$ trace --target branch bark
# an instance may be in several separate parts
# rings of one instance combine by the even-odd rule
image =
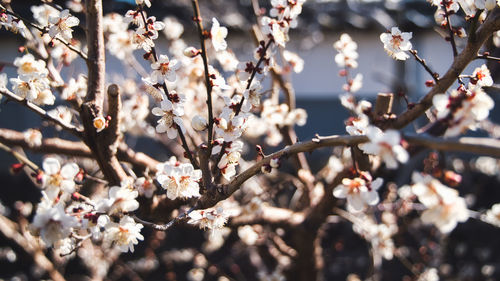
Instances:
[[[423,99],[412,108],[408,110],[399,116],[394,123],[388,125],[390,127],[400,129],[404,127],[416,119],[432,106],[432,99],[437,94],[446,92],[448,88],[450,88],[468,64],[477,57],[479,50],[486,40],[496,31],[500,29],[500,8],[498,7],[491,11],[488,17],[475,33],[470,35],[471,39],[467,43],[463,51],[457,56],[455,58],[451,66],[444,76],[440,78],[434,87],[425,95]]]
[[[117,137],[116,127],[120,108],[119,95],[116,85],[109,88],[110,103],[110,107],[108,111],[115,115],[115,119],[111,122],[112,126],[105,129],[98,133],[93,123],[95,118],[103,116],[103,111],[105,80],[105,45],[103,33],[103,27],[102,16],[103,18],[102,3],[100,0],[87,0],[86,7],[88,58],[87,62],[88,72],[88,83],[87,94],[84,102],[81,107],[81,116],[85,131],[84,140],[94,154],[99,166],[105,177],[111,185],[119,185],[127,176],[116,157],[116,149],[115,144]]]

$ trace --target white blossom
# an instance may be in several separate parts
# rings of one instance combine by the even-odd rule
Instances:
[[[74,163],[68,163],[61,167],[61,165],[58,159],[51,157],[47,157],[43,162],[42,166],[44,171],[43,178],[43,186],[46,190],[50,198],[55,198],[60,191],[70,194],[75,191],[75,185],[74,178],[79,171],[78,165]]]
[[[487,212],[483,215],[481,217],[482,220],[493,225],[497,227],[500,227],[500,204],[497,203],[492,206],[491,209],[487,210]]]
[[[351,68],[357,68],[358,64],[356,60],[359,56],[357,52],[357,43],[353,41],[351,37],[345,33],[341,35],[340,39],[333,44],[333,47],[339,52],[335,57],[335,61],[340,68],[348,67]]]
[[[64,9],[66,10],[61,11],[58,16],[50,16],[49,19],[50,26],[49,31],[49,35],[53,38],[60,34],[64,40],[68,41],[72,39],[72,27],[79,25],[79,19],[73,16],[71,16],[68,9]]]
[[[128,216],[123,216],[117,224],[112,222],[106,225],[106,229],[104,235],[104,241],[109,245],[115,243],[123,253],[129,251],[134,252],[134,245],[138,244],[138,240],[144,240],[144,236],[140,233],[143,225],[139,223],[135,223],[134,219]]]
[[[189,219],[188,223],[198,225],[202,229],[208,229],[212,230],[212,232],[223,227],[226,222],[227,218],[221,206],[216,208],[217,209],[197,210],[193,211],[188,215]]]
[[[160,55],[158,61],[151,64],[153,71],[151,74],[151,80],[154,84],[158,83],[162,84],[165,79],[170,82],[174,82],[176,79],[176,75],[175,70],[179,69],[180,65],[176,59],[170,60],[167,55]]]
[[[176,165],[164,165],[164,168],[157,173],[157,180],[161,185],[167,192],[167,197],[172,200],[179,198],[185,198],[198,197],[200,196],[198,183],[201,179],[202,174],[200,169],[195,169],[189,162],[184,164]]]
[[[24,139],[27,144],[31,147],[37,147],[41,145],[42,143],[42,135],[40,131],[35,129],[31,129],[31,128],[23,132]]]
[[[408,161],[409,155],[407,151],[400,145],[401,138],[399,132],[395,130],[388,130],[384,132],[377,127],[373,126],[368,126],[366,130],[366,134],[370,141],[370,142],[363,144],[359,145],[360,149],[369,154],[380,156],[386,165],[388,169],[396,169],[398,166],[398,162],[405,163]]]
[[[184,31],[184,27],[183,26],[176,18],[172,17],[167,17],[163,19],[163,22],[167,28],[163,29],[163,31],[165,35],[168,39],[173,40],[177,39],[181,36]]]
[[[161,108],[156,107],[152,109],[153,115],[161,117],[157,122],[156,131],[159,133],[163,133],[167,132],[167,136],[171,139],[177,138],[177,127],[179,127],[184,134],[185,130],[182,119],[179,117],[185,114],[182,106],[174,106],[170,100],[165,99],[161,103]]]
[[[109,189],[109,198],[102,201],[98,208],[99,209],[106,212],[110,215],[118,213],[131,212],[139,208],[139,204],[136,199],[138,195],[138,191],[133,189],[127,181],[123,181],[121,186],[114,186]]]
[[[151,7],[151,3],[150,0],[135,0],[136,4],[139,5],[146,5],[147,7]]]
[[[412,45],[409,40],[413,37],[411,32],[402,32],[396,27],[391,28],[391,33],[383,33],[380,35],[380,39],[384,44],[384,48],[389,55],[398,60],[405,60],[409,58],[409,55],[405,52],[412,49]]]
[[[140,195],[143,195],[148,198],[151,198],[156,190],[156,186],[155,185],[151,180],[144,177],[140,177],[135,180],[134,185],[138,191]]]
[[[216,18],[212,18],[212,27],[210,32],[211,36],[212,45],[216,51],[222,51],[226,49],[227,47],[227,42],[225,41],[228,31],[226,27],[221,27],[219,23]]]
[[[47,246],[52,246],[57,242],[69,236],[72,230],[77,224],[77,219],[68,215],[64,210],[62,202],[52,206],[47,200],[49,199],[42,199],[42,201],[39,205],[33,219],[32,226],[39,232],[42,239]]]
[[[377,192],[378,188],[382,185],[383,181],[381,178],[378,178],[373,181],[369,178],[356,177],[355,179],[344,178],[341,184],[334,188],[333,195],[338,198],[347,198],[348,208],[349,208],[356,212],[362,211],[366,205],[376,205],[379,201],[379,196]]]

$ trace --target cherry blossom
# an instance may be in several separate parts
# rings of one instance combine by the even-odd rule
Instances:
[[[27,142],[30,147],[37,147],[41,145],[42,143],[42,135],[40,131],[35,129],[29,129],[23,132],[23,133],[25,141]]]
[[[496,204],[494,204],[481,218],[482,220],[491,224],[495,226],[500,227],[500,204],[498,203]]]
[[[208,229],[212,230],[212,234],[216,230],[222,228],[226,222],[227,218],[221,206],[216,208],[217,209],[197,210],[193,211],[188,215],[189,219],[188,223],[198,225],[202,229]]]
[[[379,201],[379,196],[376,190],[382,185],[383,181],[380,177],[372,181],[370,175],[363,177],[357,177],[352,179],[348,178],[344,178],[341,184],[334,188],[333,195],[338,198],[347,198],[348,208],[356,212],[362,211],[366,205],[376,205]]]
[[[74,179],[79,171],[78,165],[74,163],[68,163],[61,167],[61,165],[58,159],[51,157],[47,157],[43,162],[43,168],[44,172],[43,177],[43,186],[50,198],[55,198],[60,191],[70,194],[75,191],[75,184]]]
[[[227,47],[227,42],[225,41],[228,31],[226,27],[221,27],[219,23],[216,18],[212,18],[212,27],[210,32],[211,36],[212,45],[216,51],[222,51],[226,49]]]
[[[39,232],[42,239],[47,246],[51,246],[70,235],[73,227],[77,226],[77,219],[66,214],[62,203],[52,205],[49,201],[43,197],[42,202],[38,206],[36,213],[33,219],[32,226],[38,232]]]
[[[146,5],[147,7],[151,7],[151,3],[150,0],[135,0],[136,4],[139,5]]]
[[[454,90],[449,94],[438,94],[433,97],[433,104],[436,111],[437,118],[442,122],[448,126],[444,136],[456,136],[468,129],[475,130],[479,121],[485,120],[489,116],[489,112],[494,106],[494,102],[492,98],[482,90],[480,86],[470,84],[468,90],[461,86],[458,90]]]
[[[356,60],[359,56],[357,52],[357,43],[353,41],[351,37],[345,33],[341,35],[340,39],[333,44],[333,47],[339,52],[335,57],[335,61],[340,68],[348,67],[351,68],[357,68],[358,64]]]
[[[168,100],[163,100],[161,103],[161,108],[156,107],[152,109],[153,115],[161,117],[157,122],[156,131],[159,133],[163,133],[167,132],[167,136],[171,139],[177,138],[177,126],[181,129],[184,134],[185,130],[183,122],[180,116],[184,115],[184,109],[180,106],[174,106],[172,102]]]
[[[133,189],[133,188],[128,181],[124,181],[120,186],[114,186],[109,189],[109,197],[101,201],[98,205],[98,209],[106,212],[110,215],[118,213],[129,212],[136,210],[140,206],[136,199],[138,195],[138,191]]]
[[[154,70],[151,74],[151,79],[152,83],[163,83],[165,79],[170,82],[174,82],[176,80],[176,76],[175,71],[179,69],[180,65],[176,59],[170,60],[167,55],[160,55],[158,61],[151,64],[151,68]]]
[[[412,45],[409,40],[413,37],[411,32],[401,32],[398,27],[394,27],[391,29],[391,33],[383,33],[380,35],[380,39],[384,44],[384,48],[389,55],[398,60],[405,60],[409,58],[409,55],[405,52],[412,49]]]
[[[472,75],[474,84],[478,83],[476,84],[481,87],[486,86],[492,86],[493,84],[493,80],[491,76],[490,72],[488,68],[484,63],[482,66],[475,69]]]
[[[458,196],[458,191],[457,191],[442,184],[439,181],[428,175],[422,175],[418,173],[414,173],[412,177],[414,184],[412,187],[412,192],[418,196],[419,201],[428,208],[422,213],[421,218],[424,223],[433,224],[443,233],[449,233],[455,228],[458,222],[465,222],[469,217],[469,213],[464,199]]]
[[[35,75],[40,77],[44,77],[48,74],[48,70],[46,68],[46,63],[42,60],[35,60],[34,56],[31,54],[27,54],[22,57],[19,57],[14,60],[14,64],[17,68],[17,73],[20,75]]]
[[[50,26],[49,31],[49,35],[53,38],[60,34],[63,39],[68,41],[72,39],[72,27],[79,25],[79,19],[73,16],[71,16],[68,9],[64,9],[66,10],[62,10],[58,16],[50,16],[49,19]]]
[[[198,183],[201,179],[201,170],[195,169],[189,162],[184,164],[176,165],[164,165],[164,168],[157,173],[157,179],[163,188],[167,190],[167,197],[172,200],[175,200],[177,198],[185,198],[198,197],[200,196]]]
[[[54,104],[55,98],[50,89],[50,83],[48,79],[44,77],[28,75],[21,75],[17,78],[11,78],[10,81],[13,86],[13,90],[15,94],[27,100],[39,105],[50,105]]]
[[[395,130],[388,130],[384,132],[377,127],[373,126],[368,126],[366,130],[366,134],[370,141],[371,142],[359,145],[360,149],[369,154],[380,156],[386,165],[388,169],[396,169],[398,166],[398,162],[402,163],[406,163],[408,161],[409,155],[407,151],[400,145],[401,139],[400,133]]]
[[[156,187],[152,180],[148,179],[144,177],[140,177],[135,180],[134,185],[138,191],[140,195],[142,195],[146,197],[147,198],[151,198],[156,190]]]
[[[104,241],[109,245],[115,243],[119,248],[123,252],[134,252],[134,245],[138,244],[138,240],[144,240],[144,236],[140,232],[144,225],[135,222],[131,217],[127,216],[123,216],[117,224],[112,222],[106,225],[106,229],[104,235]]]
[[[229,181],[232,177],[236,175],[236,167],[239,163],[239,158],[240,160],[243,144],[241,141],[235,141],[228,144],[224,153],[221,158],[221,159],[217,165],[225,179]]]

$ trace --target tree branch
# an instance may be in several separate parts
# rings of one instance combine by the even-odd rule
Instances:
[[[436,94],[443,93],[451,86],[469,63],[476,58],[479,50],[486,40],[496,31],[500,29],[500,8],[498,7],[491,11],[488,17],[483,24],[478,29],[474,36],[474,40],[469,40],[463,51],[457,56],[455,58],[451,66],[447,72],[425,96],[419,103],[399,116],[394,123],[388,125],[390,127],[398,129],[405,127],[408,124],[416,119],[432,106],[432,99]]]
[[[8,89],[4,88],[0,89],[0,93],[9,99],[9,100],[14,101],[26,107],[37,114],[43,119],[51,121],[62,127],[65,130],[80,138],[82,135],[82,129],[78,128],[71,124],[67,123],[58,116],[52,116],[48,114],[45,110],[29,101],[26,100],[9,91]]]

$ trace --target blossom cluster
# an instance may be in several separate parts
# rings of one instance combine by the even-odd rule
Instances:
[[[47,157],[43,163],[43,172],[41,172],[42,194],[42,200],[38,205],[31,227],[33,233],[39,235],[47,246],[53,246],[61,251],[61,254],[69,254],[75,250],[79,241],[89,238],[102,240],[109,247],[116,244],[123,252],[134,251],[134,245],[144,238],[140,232],[144,225],[136,223],[127,213],[137,210],[139,204],[136,198],[138,194],[133,185],[126,181],[119,186],[110,187],[107,197],[88,198],[78,193],[80,187],[76,182],[81,180],[83,173],[76,163],[69,162],[62,166],[57,158]],[[81,233],[86,233],[83,237]]]

